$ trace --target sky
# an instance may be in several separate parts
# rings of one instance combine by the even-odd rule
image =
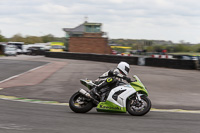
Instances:
[[[200,0],[0,0],[0,30],[2,35],[6,37],[11,37],[16,34],[20,33],[24,36],[30,35],[33,36],[41,36],[49,34],[52,34],[57,37],[65,37],[65,32],[61,29],[66,28],[73,28],[83,23],[87,15],[87,22],[95,22],[103,24],[102,29],[106,33],[110,39],[116,39],[120,38],[127,39],[139,39],[162,40],[177,42],[183,41],[193,43],[200,43]]]

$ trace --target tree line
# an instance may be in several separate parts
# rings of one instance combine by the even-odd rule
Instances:
[[[110,39],[109,42],[111,44],[120,45],[125,46],[132,47],[132,50],[141,50],[141,51],[145,50],[147,52],[161,52],[162,50],[166,50],[171,53],[174,52],[200,52],[200,44],[193,44],[187,43],[183,41],[180,41],[180,43],[176,43],[176,44],[170,41],[166,41],[152,40],[145,40],[127,39]],[[118,51],[124,52],[126,50],[115,49]]]
[[[127,39],[110,39],[109,42],[109,44],[114,44],[123,46],[127,46],[132,48],[132,50],[144,50],[148,52],[159,52],[165,49],[169,52],[200,52],[200,44],[189,44],[182,41],[180,43],[176,44],[170,41],[166,41],[150,40],[145,40]],[[56,41],[64,42],[64,43],[66,42],[66,38],[64,37],[55,37],[54,35],[50,34],[42,36],[22,36],[21,34],[17,34],[11,37],[12,38],[7,38],[2,35],[0,31],[0,42],[10,42],[8,41],[17,42],[23,42],[26,44],[44,43]],[[120,49],[116,49],[119,51],[124,51],[126,50]]]
[[[63,37],[56,37],[51,34],[46,35],[42,36],[25,36],[25,37],[20,34],[17,34],[13,36],[10,38],[6,38],[2,35],[0,33],[0,42],[10,42],[8,41],[17,42],[25,42],[23,43],[28,44],[43,43],[52,42],[54,41],[65,42],[65,38]]]
[[[173,45],[155,45],[146,47],[146,50],[149,52],[159,52],[165,49],[166,50],[171,53],[176,52],[200,52],[200,44],[191,45],[190,43],[190,45],[186,44],[177,44]]]

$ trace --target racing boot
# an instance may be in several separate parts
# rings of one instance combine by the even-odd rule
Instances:
[[[97,87],[95,87],[90,91],[90,95],[95,99],[98,100],[100,97],[100,95],[99,95]]]
[[[105,81],[103,82],[97,86],[96,86],[90,91],[90,95],[95,99],[100,99],[100,94],[98,93],[100,89],[106,86],[107,86],[108,83]]]

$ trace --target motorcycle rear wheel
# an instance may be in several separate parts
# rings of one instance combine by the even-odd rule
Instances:
[[[85,97],[81,94],[78,92],[76,92],[76,93],[72,95],[70,99],[69,104],[70,109],[76,113],[85,113],[89,111],[94,107],[92,102],[90,101],[83,100],[87,98]]]
[[[127,107],[126,107],[129,114],[135,116],[142,116],[149,112],[151,108],[151,102],[149,98],[147,96],[143,95],[142,97],[141,95],[141,101],[138,105],[138,103],[134,103],[137,101],[133,99],[128,99],[127,103]]]

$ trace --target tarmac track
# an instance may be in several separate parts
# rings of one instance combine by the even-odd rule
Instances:
[[[22,61],[12,60],[7,61],[6,59],[2,59],[0,58],[1,59],[0,62],[0,81],[4,80],[8,78],[22,73],[27,71],[45,64],[49,62],[47,62],[31,61],[25,61],[27,62]]]
[[[161,133],[186,133],[190,132],[195,133],[200,133],[200,114],[186,113],[181,113],[151,112],[142,117],[135,117],[128,114],[121,114],[99,113],[94,110],[85,114],[76,114],[71,111],[68,106],[50,105],[22,102],[14,101],[0,100],[1,109],[0,110],[0,132],[17,133],[75,133],[79,132],[96,133],[104,132],[109,133],[119,132],[134,133]],[[35,98],[33,99],[51,100],[67,102],[71,94],[77,90],[71,90],[72,86],[77,88],[80,86],[75,84],[79,77],[89,77],[94,78],[105,70],[106,70],[115,66],[115,64],[106,64],[93,62],[92,68],[87,68],[91,63],[83,61],[78,61],[66,60],[69,64],[62,68],[38,85],[6,88],[0,91],[0,95],[12,95],[20,97]],[[171,108],[170,103],[175,103],[174,105],[180,104],[183,99],[176,101],[174,101],[174,95],[168,96],[169,100],[165,102],[161,101],[156,102],[156,98],[154,98],[161,90],[156,93],[151,90],[151,98],[155,107],[162,107],[160,103],[166,104],[165,108]],[[197,71],[191,71],[167,69],[169,72],[165,74],[171,77],[171,73],[176,80],[177,75],[180,83],[182,79],[188,78],[186,74],[190,72],[191,76],[198,75]],[[151,71],[153,78],[155,75],[163,77],[162,74],[166,72],[166,69],[162,69],[150,68],[151,70],[156,69],[158,72]],[[149,72],[143,67],[133,66],[137,70],[137,75],[145,74],[144,71]],[[199,109],[198,102],[198,97],[196,97],[197,102],[191,105],[194,109]],[[70,90],[63,91],[61,85],[65,86],[68,83]],[[147,78],[144,78],[148,86],[150,86],[148,79],[148,73],[146,73]],[[65,62],[65,60],[51,59],[46,58],[45,60],[51,60]],[[37,61],[44,61],[44,57],[37,57]],[[185,108],[189,107],[189,102],[185,101]],[[63,77],[60,80],[55,78],[59,76]],[[49,83],[54,81],[54,85]],[[199,85],[194,83],[194,87]],[[81,69],[85,72],[80,73]],[[196,93],[200,90],[196,89]],[[61,94],[66,91],[68,93]],[[175,106],[178,107],[182,107],[183,103],[181,106]],[[80,69],[80,63],[82,67]],[[67,80],[67,83],[63,82]],[[34,92],[34,95],[30,94]],[[62,82],[63,84],[58,84]],[[55,92],[51,93],[48,92]]]
[[[21,102],[0,100],[0,107],[1,105],[0,114],[0,132],[3,133],[80,133],[78,132],[87,133],[103,133],[101,132],[110,133],[172,133],[200,133],[200,114],[171,113],[167,113],[151,112],[144,116],[140,117],[135,117],[128,114],[117,114],[103,113],[99,113],[93,110],[88,113],[84,114],[80,114],[74,113],[66,106],[50,105],[31,103],[27,103]]]
[[[23,62],[22,60],[35,62],[48,62],[52,63],[42,68],[37,70],[37,73],[32,72],[19,77],[9,81],[2,84],[0,82],[0,88],[5,88],[0,91],[0,95],[14,96],[24,98],[38,99],[43,100],[63,102],[65,103],[68,102],[71,95],[81,88],[86,88],[80,83],[80,79],[84,79],[86,78],[94,80],[103,73],[111,69],[115,68],[117,64],[111,63],[96,62],[92,61],[74,60],[61,59],[47,58],[40,56],[25,56],[21,55],[16,58],[12,57],[4,58],[7,59],[15,59],[15,61]],[[185,70],[171,69],[152,67],[141,66],[131,65],[131,70],[129,76],[134,75],[134,74],[138,76],[147,88],[149,93],[149,98],[152,100],[153,108],[172,109],[200,110],[200,85],[199,80],[200,76],[200,72],[196,70]],[[57,70],[51,71],[48,66],[52,64],[53,62],[54,64],[51,68],[57,68]],[[36,82],[33,82],[38,84],[32,84],[33,80],[40,80]],[[9,71],[11,74],[17,70],[17,66],[15,71]],[[6,61],[10,63],[10,60]],[[29,86],[23,84],[25,83]]]

